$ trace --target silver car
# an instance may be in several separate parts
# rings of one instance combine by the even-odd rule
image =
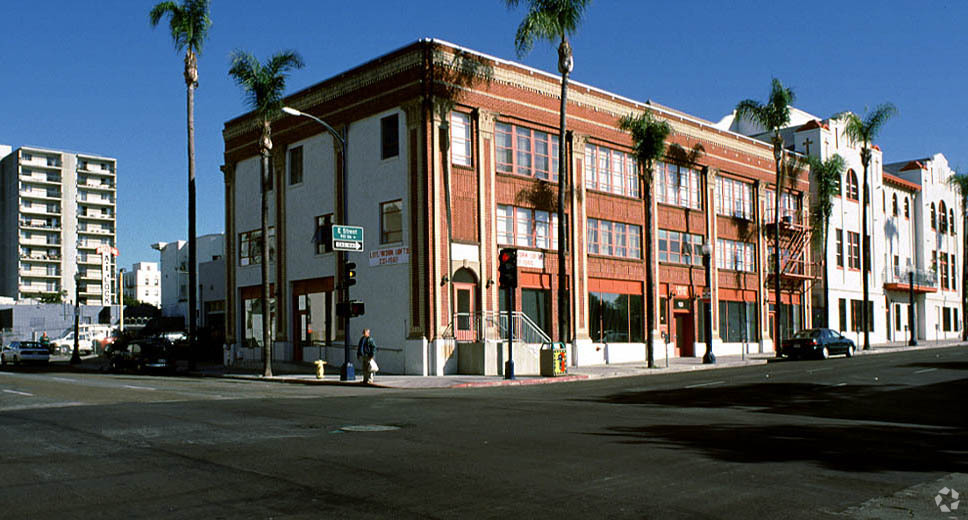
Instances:
[[[24,363],[31,363],[48,364],[50,355],[47,347],[36,341],[14,341],[0,350],[0,366],[5,366],[9,363],[17,365]]]

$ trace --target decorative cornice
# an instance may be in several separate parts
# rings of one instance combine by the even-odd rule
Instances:
[[[296,93],[284,99],[284,104],[302,111],[307,111],[311,108],[347,95],[412,69],[421,68],[423,56],[418,46],[411,50],[368,69],[353,71],[323,82]],[[236,138],[257,128],[260,122],[250,112],[227,123],[223,132],[223,139],[228,140]],[[285,116],[277,116],[274,121],[279,119]]]

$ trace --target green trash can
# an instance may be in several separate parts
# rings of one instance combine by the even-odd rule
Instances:
[[[549,345],[550,348],[543,348],[540,352],[540,363],[541,375],[547,377],[555,377],[567,374],[567,351],[563,343],[558,342]]]

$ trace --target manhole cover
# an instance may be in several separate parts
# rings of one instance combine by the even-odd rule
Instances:
[[[354,425],[344,426],[340,428],[342,431],[353,432],[370,432],[391,431],[401,429],[398,426],[369,424],[370,425]]]

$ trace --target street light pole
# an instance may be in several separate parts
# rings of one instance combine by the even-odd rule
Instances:
[[[79,321],[80,279],[81,277],[79,272],[76,272],[74,276],[75,282],[75,298],[74,321],[74,332],[73,351],[70,362],[72,364],[79,364],[81,360],[79,352]]]
[[[716,364],[716,359],[712,349],[712,315],[711,317],[712,301],[711,266],[711,245],[707,242],[702,247],[703,259],[703,263],[705,271],[705,290],[708,294],[708,299],[704,299],[705,313],[704,322],[706,349],[705,353],[702,359],[703,364]]]
[[[913,267],[909,272],[909,305],[908,316],[910,336],[909,345],[912,346],[917,346],[915,323],[915,312],[914,289],[915,270]]]
[[[341,173],[342,196],[341,207],[341,224],[348,225],[348,190],[347,186],[348,176],[347,164],[348,160],[347,146],[348,132],[348,126],[344,127],[344,134],[340,135],[333,127],[318,117],[300,111],[285,105],[281,110],[286,114],[309,118],[323,126],[333,137],[339,143],[342,156]],[[355,374],[354,367],[350,360],[350,317],[348,312],[343,316],[344,324],[344,364],[340,371],[340,381],[350,381],[355,380]],[[338,273],[346,273],[347,255],[346,251],[337,251]],[[349,288],[344,281],[341,288],[341,298],[343,302],[349,302]]]
[[[124,330],[124,277],[125,269],[121,268],[119,271],[119,276],[118,280],[119,290],[118,289],[119,297],[119,330],[122,334]]]

